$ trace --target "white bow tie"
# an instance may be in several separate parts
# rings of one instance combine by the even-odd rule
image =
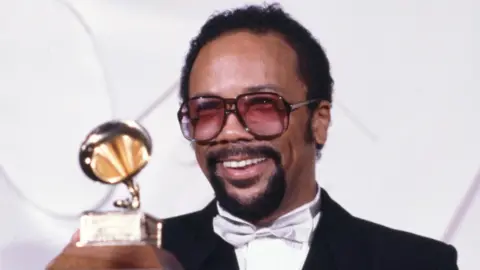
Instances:
[[[261,228],[257,229],[252,225],[242,223],[238,223],[221,216],[216,216],[213,221],[214,231],[223,239],[230,244],[236,247],[242,246],[255,239],[272,237],[275,238],[280,238],[294,242],[301,243],[309,242],[311,233],[313,230],[313,220],[311,217],[308,219],[297,219],[288,220],[285,222],[274,223],[271,227]]]
[[[213,228],[215,233],[228,243],[236,247],[242,246],[255,239],[272,237],[273,238],[279,238],[297,243],[308,243],[315,226],[314,218],[319,211],[319,200],[318,194],[314,201],[295,210],[277,219],[271,226],[263,228],[257,228],[253,225],[231,215],[219,206],[219,214],[213,220]]]

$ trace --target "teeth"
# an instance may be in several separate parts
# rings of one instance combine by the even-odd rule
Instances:
[[[265,160],[267,158],[257,158],[253,159],[250,159],[238,161],[225,161],[223,162],[223,166],[229,168],[242,168],[251,165],[259,163]]]

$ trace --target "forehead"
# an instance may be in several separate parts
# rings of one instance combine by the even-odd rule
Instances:
[[[289,90],[297,89],[301,84],[297,71],[297,61],[295,52],[279,34],[272,33],[258,34],[245,31],[239,31],[222,35],[202,48],[193,66],[190,78],[190,97],[211,94],[227,97],[233,97],[264,85],[270,85],[270,89],[289,97]]]

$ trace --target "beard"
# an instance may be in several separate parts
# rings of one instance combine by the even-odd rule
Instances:
[[[225,148],[218,151],[212,152],[207,156],[207,163],[209,175],[209,180],[220,206],[233,215],[249,222],[254,223],[271,215],[274,211],[278,209],[284,197],[286,189],[286,185],[285,172],[281,164],[281,156],[277,151],[270,147],[264,146],[250,147],[243,145],[239,146],[238,145]],[[260,193],[253,196],[246,201],[241,201],[228,193],[225,184],[229,179],[224,179],[217,175],[216,171],[217,163],[234,155],[244,155],[250,158],[262,157],[274,160],[275,168],[274,173],[268,179],[267,187]],[[261,180],[258,176],[253,179],[247,179],[242,183],[256,183]]]

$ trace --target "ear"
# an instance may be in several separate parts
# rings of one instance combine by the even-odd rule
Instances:
[[[331,103],[327,101],[321,101],[313,112],[312,117],[312,130],[314,139],[317,144],[325,144],[327,139],[328,129],[330,125],[331,117]]]

